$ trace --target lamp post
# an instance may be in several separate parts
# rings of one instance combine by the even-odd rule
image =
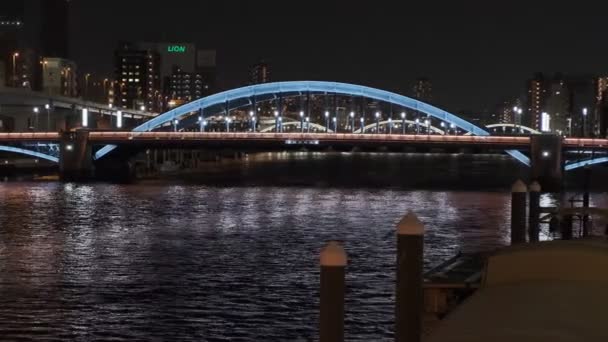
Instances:
[[[46,130],[49,131],[50,131],[50,106],[49,104],[45,104],[45,109],[47,113],[47,125]]]
[[[304,119],[306,120],[307,133],[310,133],[310,118],[308,116]]]
[[[16,66],[16,60],[19,56],[19,52],[16,52],[12,54],[13,70],[13,87],[17,87],[18,75],[17,77]]]
[[[425,121],[426,131],[427,129],[427,135],[430,135],[430,121],[431,120],[427,119]]]
[[[304,112],[302,111],[300,111],[299,116],[300,114],[300,119],[301,133],[305,132],[304,131]]]
[[[88,97],[88,85],[89,79],[91,75],[92,74],[89,73],[85,74],[85,93],[84,95],[85,101]]]
[[[517,134],[518,132],[519,134],[521,122],[520,124],[521,119],[521,115],[523,111],[523,109],[517,106],[514,106],[513,109],[513,119],[516,132]]]
[[[332,119],[333,122],[334,132],[337,132],[337,118],[334,116]]]
[[[324,116],[325,114],[326,124],[326,133],[328,133],[329,129],[329,112],[327,111],[325,111]]]
[[[378,112],[375,113],[376,125],[376,133],[379,134],[379,123],[380,113]]]
[[[351,111],[350,113],[351,123],[351,133],[354,133],[355,127],[355,123],[354,116],[355,118],[355,113]]]
[[[442,129],[444,132],[443,134],[446,135],[445,123],[443,122],[441,122],[440,125]]]
[[[279,115],[278,111],[274,111],[275,121],[275,132],[278,132],[279,130],[279,120],[278,115]]]
[[[122,111],[117,111],[116,116],[116,126],[118,129],[122,128],[123,124],[123,120]]]
[[[37,131],[38,129],[38,119],[39,109],[38,107],[34,107],[33,109],[34,115],[34,126],[33,124],[34,131]]]
[[[226,119],[226,132],[230,132],[230,124],[232,120],[231,119],[227,114]]]
[[[278,117],[279,131],[280,132],[282,133],[283,131],[282,117]]]
[[[83,108],[82,111],[82,126],[84,127],[88,127],[88,110],[87,108]]]
[[[402,134],[406,135],[406,113],[404,112],[401,113],[402,125]]]
[[[586,137],[587,135],[587,124],[586,120],[588,112],[588,110],[587,108],[583,108],[582,112],[583,116],[583,125],[582,129],[583,133],[583,137]]]
[[[360,133],[363,134],[364,134],[364,119],[362,116],[360,119],[360,124],[361,126],[360,131],[361,129]]]
[[[255,132],[255,122],[254,115],[255,115],[254,111],[250,111],[249,113],[250,119],[250,124],[252,132]]]
[[[389,135],[392,134],[392,127],[393,123],[392,122],[392,118],[390,118],[388,119],[389,129]]]
[[[44,60],[40,62],[42,66],[43,70],[42,79],[42,87],[43,92],[46,91],[50,90],[46,85],[45,79],[48,77],[47,72],[48,61],[46,60]]]
[[[178,119],[174,119],[173,121],[174,127],[174,132],[177,132],[177,127],[179,122]]]
[[[456,134],[455,125],[455,124],[451,123],[453,124],[450,124],[450,128],[453,130],[454,130],[454,135],[458,135]]]
[[[420,132],[420,119],[418,118],[417,117],[415,121],[416,125],[416,134],[417,136]]]

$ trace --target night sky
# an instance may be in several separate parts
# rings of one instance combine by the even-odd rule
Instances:
[[[410,95],[414,78],[426,75],[434,84],[434,103],[452,111],[466,110],[477,111],[490,108],[499,101],[523,94],[525,80],[537,71],[552,72],[608,74],[607,10],[591,6],[586,7],[582,2],[567,2],[567,6],[550,1],[529,1],[519,4],[512,1],[290,1],[208,1],[174,0],[170,1],[72,0],[73,15],[71,45],[72,58],[78,62],[82,71],[111,74],[113,51],[119,40],[194,42],[201,48],[217,48],[218,75],[222,89],[246,84],[249,66],[262,58],[271,65],[274,80],[333,80],[367,85]]]

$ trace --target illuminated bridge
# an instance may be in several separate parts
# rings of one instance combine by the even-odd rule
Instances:
[[[190,148],[228,146],[236,148],[259,146],[274,148],[293,146],[324,147],[335,146],[358,147],[381,146],[397,151],[409,146],[489,147],[504,150],[517,160],[532,167],[535,179],[544,175],[560,176],[562,171],[607,161],[603,154],[608,144],[604,139],[570,139],[549,135],[543,135],[526,127],[506,124],[496,127],[482,128],[437,107],[405,96],[378,89],[345,83],[313,81],[295,81],[262,84],[234,89],[196,100],[157,116],[136,127],[131,132],[119,131],[98,132],[85,130],[63,134],[49,133],[45,135],[2,135],[0,139],[5,145],[1,150],[29,154],[37,158],[46,155],[48,159],[78,168],[74,163],[99,164],[108,159],[124,158],[124,150],[169,146],[181,146]],[[562,160],[562,151],[593,152],[583,160]],[[496,129],[513,136],[492,136]]]

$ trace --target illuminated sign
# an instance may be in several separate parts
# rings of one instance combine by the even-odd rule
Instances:
[[[167,51],[171,53],[185,53],[186,51],[186,46],[182,45],[170,45],[167,47]]]

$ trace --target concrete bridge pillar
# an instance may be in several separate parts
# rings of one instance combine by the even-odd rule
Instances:
[[[562,155],[562,137],[558,135],[531,135],[531,180],[536,180],[544,191],[553,192],[560,191],[562,187],[563,171],[564,171]]]
[[[80,181],[90,179],[93,175],[92,149],[88,139],[89,131],[76,131],[74,132],[64,132],[61,134],[60,147],[60,160],[59,162],[60,178],[65,181]]]

